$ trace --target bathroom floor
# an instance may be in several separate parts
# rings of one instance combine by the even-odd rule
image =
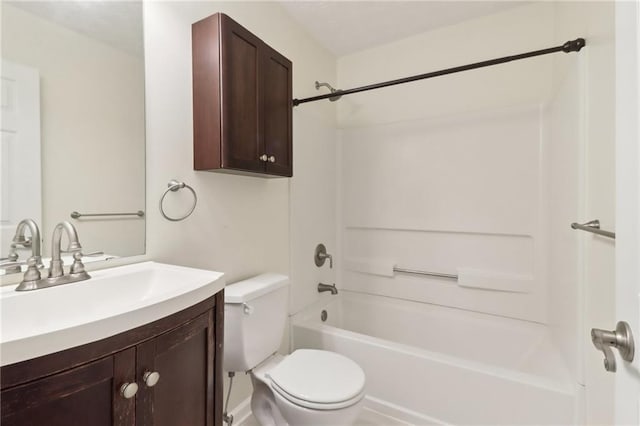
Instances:
[[[354,426],[406,426],[410,424],[388,416],[379,413],[368,408],[364,408],[358,419],[354,424]],[[260,426],[255,418],[252,415],[243,422],[238,425],[242,426]]]

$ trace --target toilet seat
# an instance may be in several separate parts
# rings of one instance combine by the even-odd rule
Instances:
[[[334,403],[319,403],[308,401],[294,397],[281,388],[273,382],[271,382],[270,386],[273,391],[288,401],[295,405],[313,410],[336,410],[352,406],[361,400],[364,396],[364,390],[354,398],[345,401]]]
[[[320,350],[301,349],[294,352],[267,373],[271,388],[281,396],[295,405],[316,410],[334,410],[350,406],[361,400],[364,395],[365,375],[360,366],[348,358],[336,353]]]

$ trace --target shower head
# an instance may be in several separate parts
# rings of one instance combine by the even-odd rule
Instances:
[[[323,86],[328,88],[331,92],[332,93],[339,91],[338,89],[334,89],[331,85],[325,82],[320,83],[322,82],[315,81],[315,86],[316,90],[319,90]],[[331,97],[328,99],[332,102],[335,102],[341,98],[341,94],[337,96]]]

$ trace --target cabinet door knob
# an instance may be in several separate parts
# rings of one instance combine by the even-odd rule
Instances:
[[[135,396],[138,390],[138,385],[134,382],[132,383],[124,383],[120,388],[120,395],[125,398],[129,399]]]
[[[160,374],[158,372],[154,371],[155,372],[146,371],[143,375],[143,379],[147,387],[151,387],[155,386],[158,382],[160,378]]]
[[[268,162],[275,163],[276,161],[276,157],[272,155],[268,157]]]
[[[266,162],[268,161],[268,158],[266,154],[264,154],[259,157],[260,162],[261,161]]]

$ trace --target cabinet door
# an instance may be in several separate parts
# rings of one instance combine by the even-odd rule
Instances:
[[[137,396],[136,425],[168,426],[185,425],[193,426],[203,425],[214,425],[214,324],[213,312],[210,311],[179,327],[142,344],[137,347],[137,375],[140,388]],[[145,379],[145,373],[159,373],[159,379],[155,385],[149,387]]]
[[[291,177],[292,171],[292,63],[276,51],[268,46],[264,45],[262,60],[262,82],[264,93],[263,115],[264,134],[266,153],[269,159],[266,165],[266,173]]]
[[[254,35],[225,15],[221,15],[221,97],[222,133],[221,154],[222,167],[227,168],[258,172],[264,172],[264,161],[259,158],[265,153],[262,134],[260,107],[263,95],[261,91],[259,77],[261,70],[260,51],[263,43]]]
[[[93,425],[91,426],[134,425],[135,398],[126,399],[120,395],[120,386],[124,383],[134,381],[135,357],[135,348],[50,376],[21,385],[3,390],[1,394],[2,406],[2,426],[18,425],[77,426]]]

